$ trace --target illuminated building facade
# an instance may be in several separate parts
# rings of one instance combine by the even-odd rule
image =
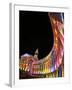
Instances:
[[[54,13],[50,12],[52,13],[48,13],[48,15],[50,19],[51,24],[53,32],[54,39],[54,43],[52,48],[49,54],[45,57],[39,60],[38,57],[39,52],[38,51],[38,47],[36,50],[34,55],[29,55],[28,53],[21,56],[19,62],[19,66],[20,74],[23,74],[21,75],[23,76],[20,75],[20,79],[27,78],[45,78],[60,77],[64,77],[64,17],[63,13]],[[25,73],[26,75],[24,78]],[[26,77],[27,76],[29,77]]]

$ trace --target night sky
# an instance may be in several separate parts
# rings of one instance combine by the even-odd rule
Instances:
[[[53,46],[53,42],[54,42],[52,29],[50,21],[48,14],[48,12],[42,12],[28,11],[19,11],[19,56],[20,56],[26,53],[34,55],[36,49],[38,48],[39,52],[39,54],[38,58],[40,59],[46,56],[51,50]]]

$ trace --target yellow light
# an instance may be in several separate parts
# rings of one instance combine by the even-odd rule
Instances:
[[[62,67],[62,77],[64,77],[64,69]]]
[[[55,24],[56,23],[55,19],[52,18],[53,23]]]
[[[24,71],[24,68],[23,69]]]
[[[55,47],[57,50],[57,44],[55,42]]]
[[[56,42],[58,40],[56,36]]]
[[[22,70],[22,67],[19,68]]]
[[[57,36],[57,30],[55,28],[55,33]]]

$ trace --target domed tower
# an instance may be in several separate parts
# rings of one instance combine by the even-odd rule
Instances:
[[[39,52],[38,53],[38,48],[37,48],[34,55],[34,59],[37,60],[38,60],[38,56]]]

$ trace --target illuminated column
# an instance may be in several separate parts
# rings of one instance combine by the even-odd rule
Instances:
[[[62,69],[61,64],[58,69],[58,77],[62,77]]]

